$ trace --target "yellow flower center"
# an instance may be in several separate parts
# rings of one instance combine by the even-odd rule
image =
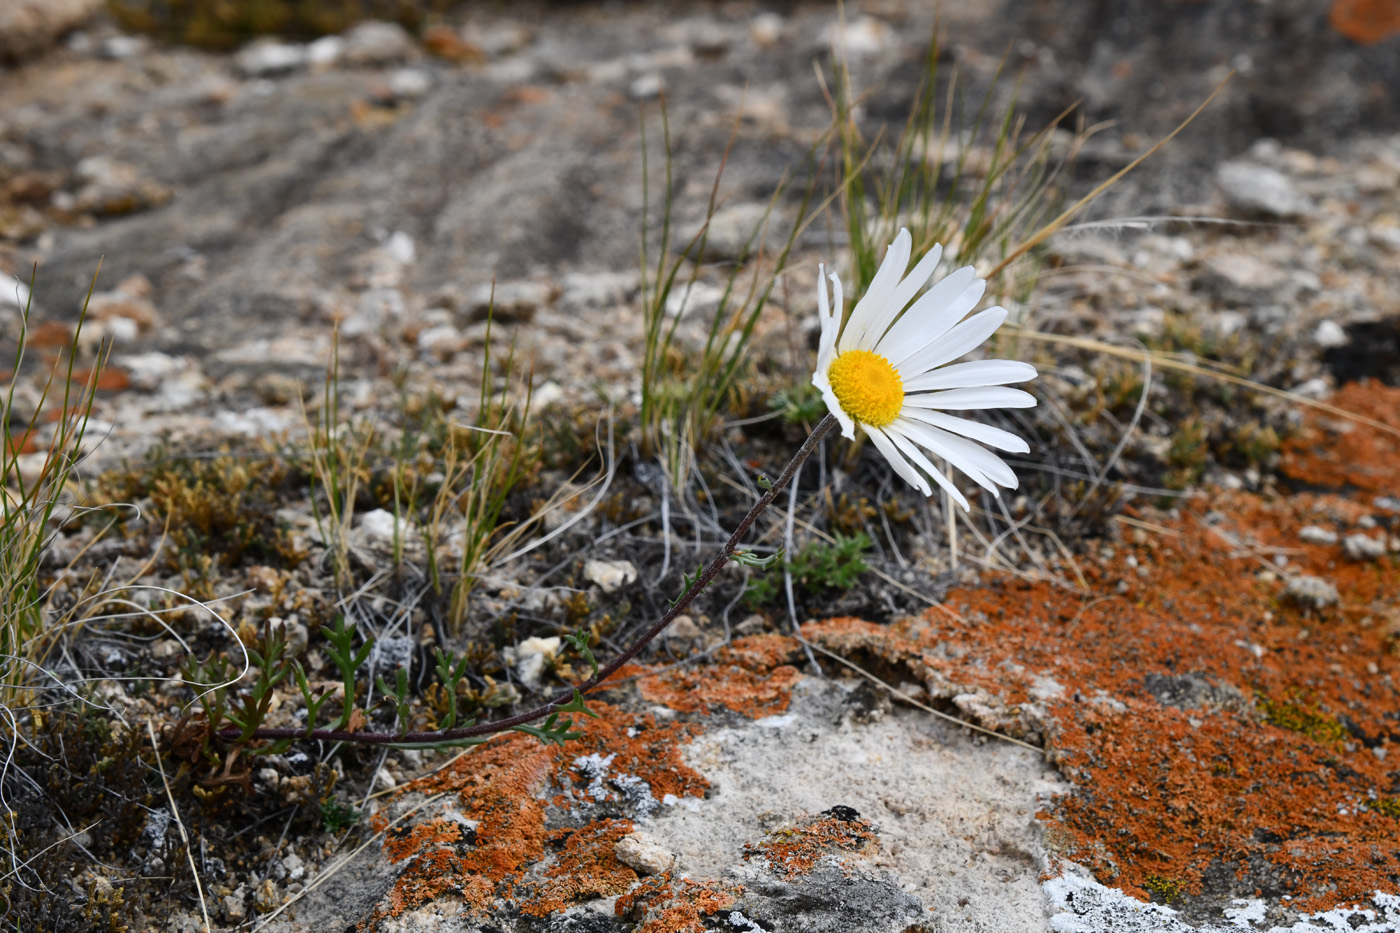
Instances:
[[[903,406],[904,396],[902,380],[898,372],[885,357],[866,350],[854,350],[839,355],[828,368],[828,380],[843,410],[855,420],[877,428],[886,426],[897,417]]]

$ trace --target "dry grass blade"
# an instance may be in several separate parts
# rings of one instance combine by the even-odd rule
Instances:
[[[1151,360],[1155,366],[1218,381],[1308,407],[1400,438],[1400,427],[1393,426],[1312,398],[1203,366],[1186,362],[1158,352],[1151,352]],[[1143,351],[1126,349],[1096,339],[1048,333],[1020,328],[1008,324],[1007,328],[1015,337],[1070,346],[1124,359],[1139,361],[1143,359]]]
[[[190,839],[171,790],[160,754],[158,741],[153,724],[147,719],[146,726],[172,816],[180,832],[185,848],[197,894],[206,931],[212,930],[203,890],[195,863]]]

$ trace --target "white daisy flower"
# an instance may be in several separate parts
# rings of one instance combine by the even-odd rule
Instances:
[[[840,279],[831,273],[835,307],[828,304],[824,267],[819,275],[820,345],[817,368],[812,379],[848,439],[854,439],[858,423],[896,472],[926,495],[931,495],[930,477],[966,510],[968,501],[922,450],[942,458],[996,496],[1002,487],[1017,488],[1019,479],[1005,462],[981,445],[1015,453],[1029,452],[1028,442],[1008,431],[945,413],[978,409],[1034,407],[1036,399],[1027,392],[1005,386],[1033,379],[1038,372],[1028,363],[1005,360],[982,360],[946,365],[985,342],[1006,320],[1008,311],[995,306],[963,320],[982,298],[986,284],[970,266],[958,269],[937,282],[910,304],[938,265],[943,249],[936,244],[905,277],[911,251],[911,234],[903,228],[890,247],[867,292],[842,326],[843,296]]]

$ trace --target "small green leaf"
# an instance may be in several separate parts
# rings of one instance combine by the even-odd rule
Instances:
[[[596,675],[599,670],[599,666],[594,655],[589,646],[590,634],[586,629],[580,629],[572,634],[565,635],[564,639],[573,646],[590,666],[591,670],[590,676]]]

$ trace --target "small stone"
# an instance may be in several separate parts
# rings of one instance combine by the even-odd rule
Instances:
[[[1350,339],[1343,328],[1333,320],[1325,320],[1320,322],[1314,332],[1314,341],[1319,348],[1330,349],[1341,347],[1349,343]]]
[[[289,853],[281,859],[282,864],[287,872],[287,880],[296,881],[304,877],[306,872],[305,865],[302,859],[294,853]]]
[[[28,305],[30,298],[30,290],[26,284],[15,277],[4,273],[0,273],[0,308],[24,309]]]
[[[415,53],[415,44],[405,29],[396,23],[372,20],[360,23],[345,33],[344,59],[347,64],[358,66],[377,66],[399,64],[409,59]]]
[[[1204,262],[1198,285],[1221,303],[1252,306],[1274,301],[1286,301],[1289,296],[1283,293],[1291,288],[1291,280],[1286,270],[1246,253],[1222,253],[1210,257]]]
[[[78,161],[74,173],[80,185],[77,193],[64,197],[63,191],[55,195],[55,205],[67,210],[99,216],[115,216],[133,213],[163,204],[172,197],[169,189],[143,177],[135,166],[103,156],[92,156]]]
[[[877,54],[885,50],[895,37],[892,28],[882,21],[869,16],[861,16],[848,23],[833,22],[825,30],[824,37],[833,54],[840,60],[848,56],[868,56]]]
[[[416,342],[417,347],[422,354],[445,362],[466,348],[468,344],[467,338],[455,327],[449,324],[426,328],[419,333]]]
[[[331,68],[338,64],[345,54],[345,40],[339,36],[332,35],[319,38],[311,42],[306,48],[307,61],[310,67],[319,71]]]
[[[758,45],[765,48],[773,45],[781,38],[784,25],[784,18],[779,14],[772,12],[759,13],[752,19],[749,26],[749,33],[754,42]]]
[[[666,629],[665,634],[668,639],[693,640],[700,637],[701,632],[694,619],[689,615],[683,614],[676,617]]]
[[[396,99],[410,100],[422,97],[428,93],[432,86],[432,77],[427,71],[417,68],[403,68],[394,72],[389,78],[388,84],[390,92]]]
[[[246,911],[245,900],[247,896],[247,884],[240,884],[236,890],[222,899],[222,904],[225,914],[228,919],[236,922],[241,921],[246,917]]]
[[[125,60],[134,58],[145,52],[149,45],[148,41],[142,36],[118,35],[104,38],[100,43],[98,49],[99,57],[110,60]]]
[[[406,541],[417,537],[417,529],[410,524],[384,509],[375,509],[364,513],[359,517],[357,529],[361,544],[378,549],[391,550],[397,542],[400,546]]]
[[[749,203],[728,206],[717,211],[710,219],[705,241],[704,253],[706,260],[743,260],[763,249],[771,252],[777,245],[778,219],[770,216],[769,205],[762,203]]]
[[[464,306],[469,322],[485,321],[489,315],[495,322],[514,323],[528,323],[533,319],[537,310],[548,305],[555,296],[555,290],[551,285],[528,281],[497,283],[494,287],[489,283],[479,287],[472,292]]]
[[[628,560],[588,560],[584,567],[584,578],[595,584],[605,593],[611,593],[635,581],[638,575],[638,569]]]
[[[1234,161],[1222,164],[1217,172],[1216,181],[1230,208],[1236,213],[1247,217],[1294,218],[1311,214],[1315,207],[1310,198],[1298,191],[1290,179],[1276,170],[1251,162]]]
[[[405,316],[406,305],[403,295],[397,288],[371,288],[360,296],[356,313],[345,319],[340,328],[341,335],[351,338],[375,333],[391,320],[401,319]]]
[[[1387,547],[1384,539],[1358,533],[1347,536],[1343,542],[1343,548],[1347,557],[1354,561],[1374,561],[1386,555]]]
[[[416,261],[417,255],[415,239],[405,231],[399,230],[393,232],[384,243],[384,251],[391,259],[404,266],[412,265]]]
[[[240,50],[234,60],[235,66],[242,75],[249,78],[264,78],[287,74],[305,67],[308,63],[308,54],[306,45],[281,42],[276,40],[264,39],[252,43]]]
[[[526,687],[538,691],[546,665],[557,656],[563,641],[558,637],[541,638],[532,636],[513,648],[507,648],[503,653],[507,662],[511,664],[520,680]]]
[[[635,832],[618,840],[614,846],[614,855],[619,861],[643,875],[658,875],[668,871],[674,864],[677,858],[648,834],[640,832]]]
[[[632,81],[628,89],[629,96],[635,100],[647,100],[659,98],[664,89],[664,83],[659,73],[653,72],[643,75]]]
[[[1312,576],[1298,576],[1289,580],[1283,596],[1303,608],[1319,609],[1336,604],[1339,600],[1339,594],[1335,585],[1323,578]]]
[[[1310,525],[1300,529],[1299,538],[1306,543],[1331,545],[1337,543],[1338,535],[1334,532],[1316,525]]]

